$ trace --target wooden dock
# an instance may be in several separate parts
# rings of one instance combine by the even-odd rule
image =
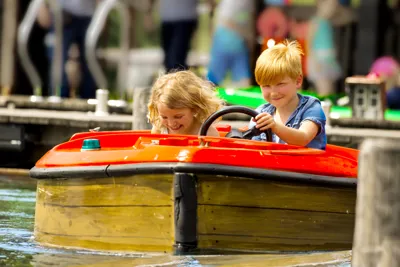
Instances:
[[[74,111],[87,112],[91,111],[94,112],[96,107],[96,101],[98,101],[94,99],[86,100],[88,99],[63,98],[62,101],[52,101],[47,97],[43,97],[43,101],[35,101],[33,97],[21,95],[10,95],[8,96],[0,96],[0,108],[32,109],[45,110],[51,111],[55,110],[60,111]],[[121,106],[121,102],[117,100],[109,100],[109,111],[120,114],[132,114],[132,105],[126,104]]]
[[[45,125],[60,126],[67,126],[76,127],[88,130],[97,127],[101,127],[102,130],[128,130],[132,129],[132,123],[133,119],[132,115],[124,114],[113,114],[100,116],[91,111],[86,112],[78,111],[43,110],[41,109],[26,109],[0,108],[0,123]],[[330,127],[328,126],[326,130],[328,137],[345,138],[349,138],[353,137],[360,138],[365,138],[369,137],[376,138],[380,137],[393,138],[400,138],[400,131],[396,130],[365,128],[337,127]],[[221,120],[219,124],[228,124],[234,127],[243,127],[248,124],[248,120]]]
[[[33,125],[62,126],[85,129],[87,130],[99,127],[103,130],[128,130],[132,129],[132,123],[133,119],[132,115],[124,114],[113,114],[100,116],[91,111],[86,112],[78,111],[45,110],[39,109],[24,109],[0,108],[0,124],[20,124]],[[400,138],[400,131],[396,130],[365,128],[337,127],[331,127],[327,126],[326,131],[328,137],[334,140],[348,140],[352,138],[377,138],[381,137],[390,138]],[[248,124],[248,120],[221,120],[219,124],[228,124],[234,127],[243,127]]]

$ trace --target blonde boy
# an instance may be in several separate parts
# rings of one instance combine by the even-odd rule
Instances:
[[[326,137],[325,128],[326,118],[319,100],[313,97],[300,95],[297,91],[301,86],[303,80],[301,58],[303,52],[299,44],[295,41],[286,41],[266,50],[260,55],[256,63],[255,76],[257,83],[260,85],[264,99],[269,102],[258,107],[257,110],[260,114],[251,120],[249,127],[255,126],[261,130],[271,129],[273,133],[273,142],[284,143],[303,146],[320,149],[325,149],[326,145]],[[266,140],[265,133],[253,138],[253,140]]]

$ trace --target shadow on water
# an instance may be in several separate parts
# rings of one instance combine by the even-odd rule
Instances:
[[[288,254],[238,255],[209,255],[175,256],[167,254],[112,254],[86,251],[68,250],[43,247],[34,242],[33,238],[35,199],[35,193],[36,185],[34,180],[26,177],[0,175],[0,266],[21,266],[46,267],[55,266],[62,267],[77,266],[95,267],[116,266],[120,267],[129,266],[188,266],[192,267],[231,266],[293,266],[304,267],[308,266],[319,267],[350,267],[351,251],[326,253]]]

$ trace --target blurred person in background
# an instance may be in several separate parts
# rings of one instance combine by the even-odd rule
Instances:
[[[210,81],[217,85],[221,85],[230,70],[231,74],[232,85],[242,87],[249,87],[251,84],[251,77],[249,53],[254,40],[254,28],[253,17],[255,9],[255,1],[233,0],[221,0],[217,6],[216,23],[212,44],[207,77]]]
[[[188,69],[187,58],[190,48],[191,41],[198,25],[198,12],[197,10],[199,2],[198,0],[159,0],[158,3],[159,15],[161,23],[161,43],[164,54],[164,65],[166,72],[179,69],[180,70]],[[150,6],[145,17],[145,23],[147,28],[153,28],[153,18],[152,14],[155,4],[155,0],[150,0]],[[215,4],[214,0],[207,0],[213,10]]]
[[[335,82],[342,76],[342,71],[336,56],[336,49],[334,41],[334,32],[331,20],[335,15],[339,6],[338,0],[318,0],[316,4],[317,8],[316,14],[311,18],[308,29],[307,48],[308,53],[307,62],[307,78],[315,85],[318,95],[324,97],[335,93]]]
[[[386,82],[386,100],[387,108],[391,109],[400,110],[400,65],[399,61],[395,58],[391,56],[383,56],[375,60],[370,68],[369,72],[369,76],[373,75],[382,79]]]
[[[80,54],[79,61],[82,74],[82,78],[79,89],[79,96],[84,99],[95,98],[96,84],[90,71],[89,71],[85,56],[85,35],[95,11],[96,5],[100,0],[57,0],[61,6],[63,11],[63,34],[62,38],[63,42],[63,70],[61,90],[61,97],[70,97],[70,87],[65,69],[68,58],[68,53],[72,44],[76,42]],[[50,69],[54,55],[54,44],[55,32],[53,16],[48,5],[43,5],[38,16],[38,23],[43,27],[49,29],[48,38],[48,56],[50,65]]]
[[[334,27],[338,27],[346,25],[355,20],[355,16],[352,10],[349,6],[350,2],[347,0],[317,0],[316,4],[317,6],[316,14],[311,17],[307,33],[308,37],[306,41],[307,45],[307,78],[315,85],[318,95],[322,97],[334,96],[337,92],[337,82],[345,75],[337,57],[337,50],[334,39]]]

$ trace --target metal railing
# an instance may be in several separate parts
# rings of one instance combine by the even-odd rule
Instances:
[[[54,32],[55,36],[54,40],[55,40],[53,48],[53,56],[51,72],[51,95],[47,100],[55,102],[61,101],[61,91],[63,71],[63,61],[64,63],[63,54],[63,13],[62,8],[58,1],[51,0],[48,1],[49,5],[53,12],[54,20]]]
[[[34,90],[34,94],[31,99],[34,101],[41,101],[43,98],[43,83],[29,55],[28,48],[28,43],[31,31],[36,20],[40,9],[43,4],[45,4],[45,0],[33,0],[30,4],[23,19],[18,28],[17,47],[19,58],[20,58],[22,67],[26,73],[31,84]],[[54,100],[58,99],[60,95],[59,89],[60,90],[62,75],[62,33],[63,21],[61,8],[57,1],[49,1],[50,7],[53,11],[54,15],[55,39],[56,41],[54,47],[54,58],[51,72],[52,76],[52,95]]]
[[[120,13],[121,23],[120,55],[117,78],[117,87],[119,91],[121,102],[124,98],[124,92],[129,61],[129,51],[130,29],[130,23],[131,19],[128,7],[124,1],[118,0],[102,0],[99,4],[95,12],[86,34],[85,41],[85,51],[88,67],[92,74],[98,86],[102,89],[108,89],[108,83],[105,75],[101,68],[96,56],[96,45],[99,38],[100,34],[104,27],[108,16],[111,10],[115,9]]]

